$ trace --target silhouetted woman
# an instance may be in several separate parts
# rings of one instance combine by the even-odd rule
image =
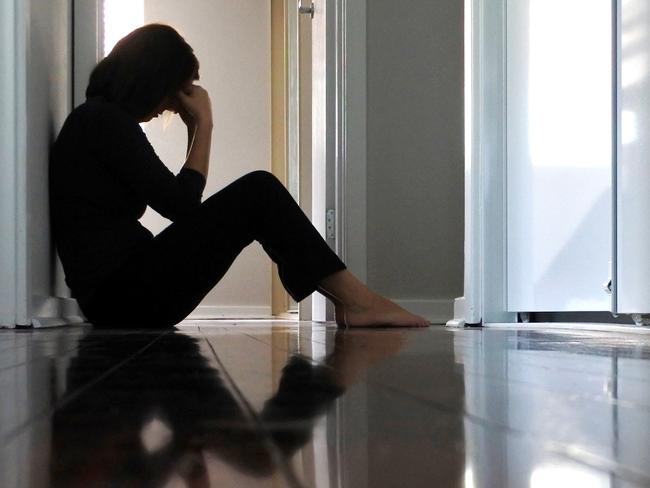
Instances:
[[[218,282],[244,247],[257,239],[278,266],[280,277],[289,294],[298,302],[317,290],[335,302],[337,324],[352,326],[388,325],[425,326],[427,321],[408,312],[369,289],[353,276],[321,237],[281,183],[268,172],[258,171],[247,174],[201,203],[208,169],[213,124],[210,99],[205,89],[195,83],[199,77],[199,64],[190,45],[170,26],[153,24],[137,29],[118,42],[110,54],[93,69],[86,92],[87,100],[69,115],[54,145],[51,167],[51,193],[54,236],[68,284],[88,319],[97,326],[169,327],[183,320]],[[178,113],[189,130],[186,163],[177,175],[173,175],[157,156],[139,125],[168,110]],[[155,237],[137,221],[148,206],[173,222]]]

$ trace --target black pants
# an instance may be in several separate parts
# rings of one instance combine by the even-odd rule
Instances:
[[[169,327],[181,321],[193,310],[224,275],[240,252],[254,240],[259,241],[270,257],[277,263],[281,280],[287,291],[296,301],[300,301],[315,291],[318,283],[325,277],[346,267],[329,247],[278,179],[266,171],[256,171],[246,175],[204,201],[192,215],[171,224],[149,242],[141,247],[118,271],[98,287],[93,296],[82,308],[88,319],[98,327]]]

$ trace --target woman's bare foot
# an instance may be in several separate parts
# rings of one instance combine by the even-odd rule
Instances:
[[[336,321],[339,326],[356,327],[388,326],[393,327],[425,327],[430,325],[428,321],[422,317],[409,312],[385,297],[375,294],[369,306],[364,307],[356,306],[346,306],[342,304],[335,305],[336,315]]]
[[[426,319],[409,312],[390,300],[370,290],[348,271],[344,270],[333,274],[324,279],[320,284],[319,290],[335,303],[336,321],[339,326],[354,327],[389,326],[394,327],[425,327],[431,324]]]

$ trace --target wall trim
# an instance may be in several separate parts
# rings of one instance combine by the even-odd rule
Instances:
[[[434,324],[445,324],[453,318],[454,312],[454,299],[451,298],[447,299],[391,299],[400,306],[411,312],[424,317]]]
[[[42,328],[85,323],[86,319],[80,309],[76,300],[72,298],[48,297],[32,296],[32,302],[34,309],[34,313],[30,324],[35,328]]]
[[[337,117],[336,124],[337,128],[336,179],[337,237],[336,250],[352,272],[363,282],[367,281],[367,107],[366,95],[367,89],[366,0],[337,0],[337,11],[336,68],[337,74],[336,89]]]
[[[638,326],[631,324],[587,323],[567,322],[549,322],[517,323],[507,322],[501,323],[495,322],[493,323],[485,323],[481,326],[486,328],[536,331],[534,330],[543,331],[551,329],[554,330],[562,330],[568,333],[574,333],[577,331],[587,331],[627,333],[634,334],[646,335],[650,334],[650,327]]]
[[[464,296],[454,299],[453,304],[453,317],[451,320],[447,321],[446,326],[451,327],[464,327],[466,324],[467,311],[466,310],[466,300]]]
[[[271,306],[240,306],[200,305],[184,320],[201,319],[219,319],[230,318],[234,319],[241,318],[273,318]]]
[[[505,101],[506,79],[505,51],[506,47],[506,0],[465,0],[465,229],[464,316],[455,318],[470,324],[479,324],[483,322],[516,322],[516,314],[507,311],[506,182],[506,108]]]
[[[33,299],[37,309],[32,321],[33,328],[42,328],[84,323],[86,320],[81,311],[76,300],[71,298],[45,297],[34,297]],[[259,318],[266,319],[273,318],[271,306],[234,306],[200,305],[184,320],[201,319],[242,319]]]

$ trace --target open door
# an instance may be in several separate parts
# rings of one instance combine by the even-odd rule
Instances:
[[[650,37],[650,6],[647,1],[639,0],[617,1],[617,63],[618,125],[616,183],[616,236],[614,280],[614,313],[631,314],[637,323],[647,325],[650,312],[650,221],[647,216],[650,206],[650,131],[650,108],[647,103],[650,90],[650,74],[647,61],[650,51],[648,44]]]

